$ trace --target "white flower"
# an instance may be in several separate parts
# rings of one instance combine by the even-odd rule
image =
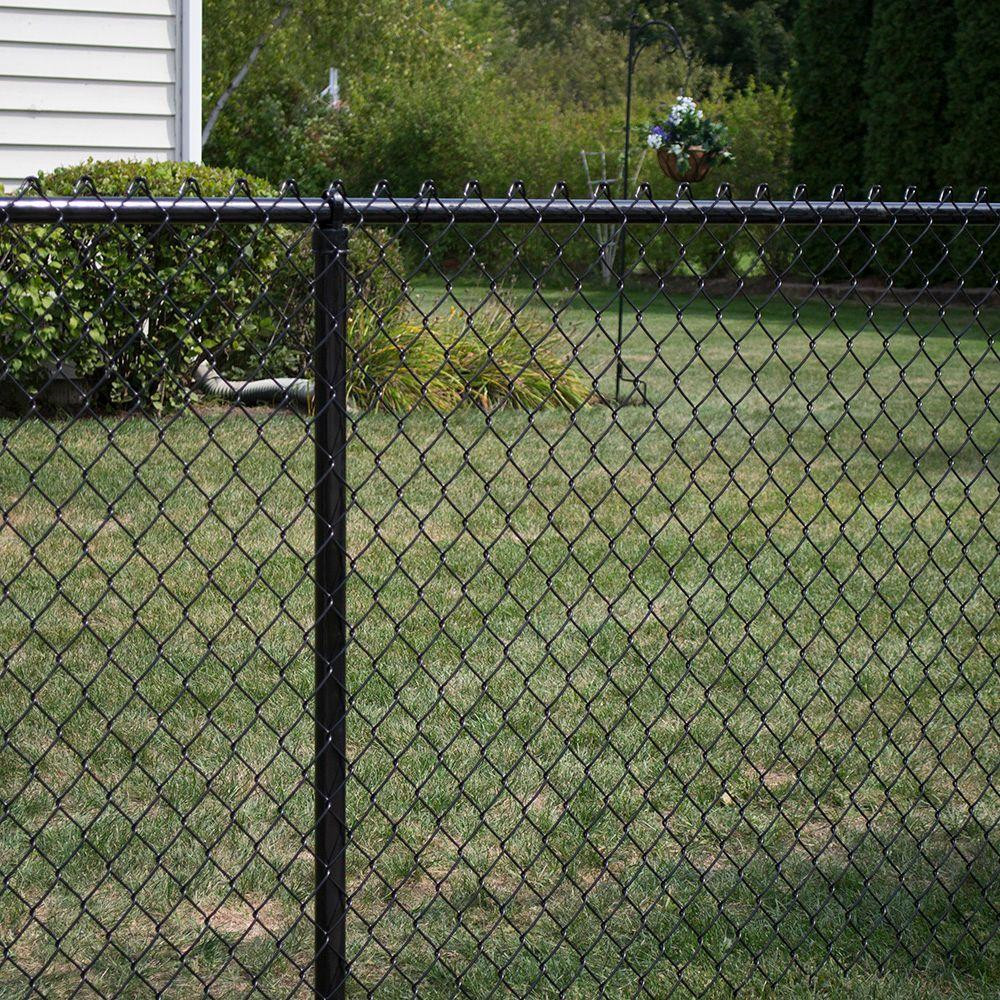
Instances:
[[[650,133],[648,136],[648,144],[651,149],[659,149],[663,144],[663,136],[657,133]]]
[[[697,106],[695,101],[690,97],[679,93],[674,104],[669,110],[665,125],[668,132],[672,128],[690,128],[695,120],[699,122],[704,121],[704,114]],[[650,142],[651,148],[660,148],[662,143],[655,146]]]
[[[673,123],[675,124],[688,115],[696,114],[698,118],[702,118],[702,113],[696,109],[696,104],[693,99],[684,95],[678,95],[677,100],[671,109],[669,119]]]

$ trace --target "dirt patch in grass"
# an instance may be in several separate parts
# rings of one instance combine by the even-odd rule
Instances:
[[[834,819],[815,814],[794,831],[794,852],[808,856],[814,861],[826,860],[845,861],[862,839],[873,830],[874,819],[857,810],[852,810]]]
[[[686,859],[697,872],[703,876],[718,874],[725,870],[733,868],[735,863],[733,857],[723,849],[714,850],[706,849],[694,849],[683,852]]]
[[[781,766],[777,766],[762,773],[757,773],[757,777],[761,785],[770,791],[777,793],[785,792],[798,780],[798,772]]]
[[[204,921],[207,926],[220,935],[246,941],[269,936],[280,938],[289,929],[294,916],[276,900],[270,900],[258,897],[250,897],[246,899],[233,899],[221,904],[216,908],[207,910]]]

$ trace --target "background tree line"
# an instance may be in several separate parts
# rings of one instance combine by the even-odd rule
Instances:
[[[523,179],[535,193],[565,178],[576,193],[583,194],[582,149],[608,150],[609,173],[616,174],[622,141],[625,41],[621,28],[631,7],[627,0],[556,0],[542,4],[520,0],[292,0],[287,16],[271,31],[285,0],[205,0],[205,114],[207,118],[262,36],[268,38],[259,56],[220,114],[205,149],[206,162],[243,170],[275,181],[291,176],[313,191],[340,177],[353,190],[365,190],[384,177],[399,191],[412,192],[428,177],[451,192],[474,176],[490,192],[505,191],[513,179]],[[738,187],[765,181],[781,187],[790,167],[791,106],[784,78],[790,50],[788,2],[763,1],[684,0],[675,4],[647,4],[647,13],[674,19],[692,55],[691,92],[729,120],[735,134],[737,162],[732,179]],[[679,58],[659,60],[653,51],[644,54],[636,83],[636,123],[675,96],[684,81],[685,67]],[[332,65],[341,70],[343,106],[335,110],[318,97]],[[671,186],[648,161],[642,176],[666,192]]]
[[[1000,46],[1000,22],[995,5],[977,0],[802,0],[795,24],[795,57],[790,75],[796,113],[793,146],[794,175],[823,194],[838,182],[860,197],[872,184],[881,184],[888,196],[899,197],[907,185],[915,185],[921,197],[935,197],[942,186],[953,185],[958,196],[969,197],[984,184],[1000,195]]]
[[[384,178],[408,193],[430,176],[449,191],[475,176],[489,192],[502,191],[517,177],[537,192],[564,178],[582,194],[581,149],[608,149],[610,174],[616,172],[623,122],[625,26],[634,0],[236,0],[205,0],[205,115],[209,115],[257,45],[260,54],[221,111],[205,149],[206,161],[277,180],[291,175],[312,190],[340,177],[356,191]],[[704,183],[706,189],[727,178],[741,194],[763,181],[785,194],[797,180],[824,196],[838,182],[856,197],[878,182],[895,197],[911,183],[926,197],[948,182],[966,197],[982,184],[999,184],[1000,20],[982,0],[646,0],[642,13],[674,22],[693,60],[689,92],[727,120],[734,135],[736,162]],[[636,85],[638,122],[675,96],[686,75],[681,59],[658,60],[651,50],[642,57]],[[342,71],[344,106],[335,110],[318,97],[331,65]],[[647,159],[642,178],[665,192],[671,187]]]

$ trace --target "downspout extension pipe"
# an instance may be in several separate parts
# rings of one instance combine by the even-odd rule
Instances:
[[[195,371],[195,385],[197,389],[215,397],[248,405],[271,403],[283,404],[294,403],[310,406],[313,396],[313,383],[311,379],[289,377],[271,378],[256,380],[229,380],[218,374],[208,361],[201,361]]]

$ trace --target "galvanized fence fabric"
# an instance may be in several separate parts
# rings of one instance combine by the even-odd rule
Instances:
[[[0,996],[710,997],[954,989],[988,997],[1000,970],[998,430],[1000,207],[988,202],[863,202],[756,199],[572,200],[559,188],[547,199],[485,199],[473,186],[460,198],[343,195],[204,198],[195,187],[158,201],[139,185],[126,197],[47,198],[33,188],[0,203],[0,784]]]

